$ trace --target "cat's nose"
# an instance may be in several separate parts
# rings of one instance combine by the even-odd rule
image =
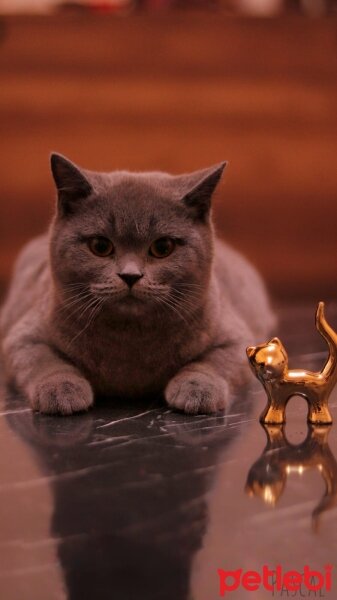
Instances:
[[[118,276],[131,288],[137,281],[143,277],[143,273],[118,273]]]

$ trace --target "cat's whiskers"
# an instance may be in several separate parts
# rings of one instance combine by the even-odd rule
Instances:
[[[197,322],[200,319],[200,315],[195,311],[195,305],[191,306],[187,305],[186,306],[181,303],[178,302],[178,303],[173,300],[174,305],[180,312],[186,316],[190,325],[191,326]]]
[[[87,284],[84,282],[72,282],[64,284],[63,285],[63,289],[66,289],[76,287],[86,287]]]
[[[190,322],[194,321],[197,317],[195,307],[195,305],[191,306],[186,304],[186,305],[180,302],[176,302],[175,299],[169,298],[169,300],[172,304],[178,310],[188,318]]]
[[[200,297],[193,298],[186,298],[185,296],[181,297],[177,297],[174,295],[174,291],[173,289],[169,295],[169,298],[176,308],[181,310],[180,311],[188,317],[189,322],[191,325],[197,322],[200,318],[200,314],[198,310],[200,306]]]
[[[96,291],[101,291],[106,289],[110,289],[115,287],[115,285],[113,281],[105,281],[107,282],[98,283],[94,283],[90,285],[90,287],[93,291],[98,292]]]
[[[110,296],[112,297],[121,293],[124,293],[125,290],[121,289],[107,289],[105,290],[99,291],[95,291],[95,293],[96,295],[101,297],[106,296]]]
[[[74,302],[77,300],[80,300],[85,298],[90,295],[93,295],[89,292],[83,291],[84,292],[73,294],[72,296],[66,297],[66,302],[61,305],[62,306],[69,306]]]
[[[96,302],[100,299],[97,295],[93,294],[91,290],[87,289],[86,284],[78,284],[85,289],[70,296],[67,301],[58,307],[58,311],[62,313],[70,312],[66,317],[65,315],[65,320],[73,319],[76,315],[77,319],[82,319],[86,312],[96,305]],[[77,284],[68,284],[72,286]],[[78,312],[82,309],[82,312]]]
[[[196,288],[201,290],[205,290],[205,286],[203,286],[199,284],[193,283],[189,283],[179,282],[174,285],[178,288],[186,288],[184,289],[191,288]]]
[[[174,285],[171,289],[182,294],[194,294],[199,295],[205,291],[203,287],[199,286],[198,287],[192,286],[183,287],[182,285],[174,284]]]
[[[154,301],[158,303],[161,307],[170,309],[171,310],[172,310],[172,306],[167,302],[166,301],[163,297],[159,296],[154,296]],[[178,314],[180,320],[181,319],[183,318],[178,311],[174,309],[174,312]]]
[[[186,298],[186,294],[182,291],[174,289],[172,290],[168,285],[155,285],[148,285],[146,290],[142,290],[142,295],[150,297],[153,300],[161,303],[161,305],[165,305],[173,310],[183,319],[187,322],[183,317],[189,317],[189,321],[192,322],[191,316],[191,312],[195,313],[196,304],[200,299],[199,295],[197,294],[195,290],[188,290],[189,298]]]
[[[87,284],[83,283],[72,283],[68,284],[64,284],[61,288],[61,295],[59,292],[58,295],[64,296],[67,300],[72,297],[76,297],[76,295],[79,295],[84,292],[88,291],[88,287]]]
[[[178,310],[177,306],[173,303],[171,301],[167,296],[165,297],[157,295],[158,296],[154,296],[155,300],[161,303],[169,308],[177,314],[180,319],[184,321],[186,325],[190,325],[189,324],[184,315],[181,311]]]
[[[96,305],[99,300],[102,300],[96,296],[95,296],[90,300],[88,301],[86,305],[83,309],[81,313],[78,314],[78,319],[81,320],[88,311]]]
[[[174,289],[170,291],[170,295],[175,298],[179,302],[184,302],[188,303],[192,306],[194,306],[195,301],[196,302],[200,303],[201,297],[199,294],[195,293],[184,293]]]
[[[93,293],[98,297],[110,298],[112,299],[116,298],[125,294],[125,289],[122,288],[118,286],[106,284],[97,284],[92,286],[91,287],[92,293]]]
[[[105,298],[94,297],[95,303],[90,305],[91,311],[88,319],[85,325],[70,341],[67,345],[68,348],[73,344],[76,339],[86,331],[93,322],[98,315],[105,301]],[[83,313],[82,316],[83,318]]]
[[[156,292],[166,292],[169,290],[169,286],[168,285],[160,284],[149,283],[143,288],[145,291]]]
[[[72,294],[79,293],[82,291],[88,290],[88,288],[87,284],[83,283],[79,283],[75,284],[76,283],[72,284],[67,284],[63,286],[62,287],[62,293],[65,295],[69,294],[68,293]]]
[[[169,291],[169,296],[173,299],[178,303],[189,305],[191,308],[196,307],[196,305],[200,305],[200,301],[202,297],[197,293],[193,291],[191,292],[182,292],[174,288]]]
[[[187,322],[190,326],[194,324],[199,318],[199,315],[197,315],[195,310],[195,305],[191,306],[189,305],[185,305],[181,302],[176,300],[176,299],[169,296],[166,300],[169,301],[174,308],[181,313],[181,315],[186,317],[185,322]]]
[[[196,289],[192,288],[192,289],[189,288],[185,290],[178,289],[174,287],[170,290],[170,294],[174,295],[177,299],[181,299],[193,302],[194,301],[200,303],[205,294],[203,289]]]
[[[171,288],[167,285],[150,283],[145,287],[138,289],[135,297],[141,299],[153,301],[178,315],[177,316],[186,323],[192,324],[196,319],[195,313],[200,297],[199,290],[204,289],[199,284],[177,284],[177,287]],[[75,314],[77,320],[83,319],[87,313],[99,306],[100,301],[104,302],[109,299],[114,300],[125,295],[125,289],[116,289],[115,286],[104,283],[100,284],[94,284],[88,289],[87,284],[78,282],[67,284],[64,289],[66,293],[69,290],[70,294],[66,299],[57,309],[61,312],[69,313],[65,318],[67,319],[74,318]]]
[[[84,293],[80,295],[78,294],[77,294],[70,299],[69,302],[66,302],[57,306],[57,311],[60,313],[65,313],[70,311],[70,316],[74,315],[77,310],[81,307],[81,304],[85,303],[91,299],[93,294],[89,293]],[[70,310],[71,308],[76,310]]]

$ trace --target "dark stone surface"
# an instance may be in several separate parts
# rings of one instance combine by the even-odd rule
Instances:
[[[2,386],[0,405],[0,512],[1,518],[0,561],[0,597],[5,600],[73,599],[162,600],[212,600],[219,597],[217,569],[260,569],[263,564],[301,570],[306,563],[317,570],[336,562],[337,540],[335,500],[335,453],[337,449],[335,425],[328,431],[330,451],[326,440],[320,445],[310,439],[299,447],[289,446],[280,454],[276,447],[260,459],[267,437],[257,419],[266,399],[252,377],[252,389],[238,390],[236,398],[227,416],[188,416],[172,412],[163,404],[125,404],[118,402],[100,403],[89,413],[72,417],[50,417],[32,413],[20,396]],[[313,326],[314,307],[295,306],[283,309],[277,333],[286,345],[294,366],[319,369],[327,352]],[[307,433],[304,400],[295,399],[289,405],[286,432],[291,444],[302,443]],[[329,462],[331,494],[322,501],[320,519],[314,522],[312,515],[325,493],[324,460]],[[271,493],[267,485],[276,483],[283,468],[281,495],[274,507],[265,502]],[[248,472],[263,492],[252,498],[244,491]],[[270,598],[271,592],[239,592],[232,592],[229,598]],[[337,327],[337,310],[330,304],[327,310],[328,320]],[[332,414],[337,419],[337,396],[335,390],[330,403]],[[329,597],[336,597],[337,585]]]

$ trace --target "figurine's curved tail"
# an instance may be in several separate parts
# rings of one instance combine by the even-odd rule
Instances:
[[[328,345],[329,349],[329,356],[327,361],[321,373],[327,377],[331,377],[334,373],[337,378],[337,334],[327,322],[325,318],[324,311],[324,302],[319,302],[316,313],[316,327],[320,334],[326,341]]]

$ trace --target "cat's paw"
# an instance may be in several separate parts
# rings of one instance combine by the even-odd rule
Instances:
[[[48,414],[56,414],[69,415],[74,413],[88,410],[93,404],[94,397],[92,389],[87,380],[74,374],[63,374],[59,374],[50,376],[36,385],[31,398],[31,403],[33,410]]]
[[[190,414],[196,414],[198,413],[209,414],[224,410],[228,406],[229,400],[229,387],[226,381],[218,376],[212,376],[204,373],[180,372],[169,383],[165,391],[165,397],[168,405],[174,408]]]

